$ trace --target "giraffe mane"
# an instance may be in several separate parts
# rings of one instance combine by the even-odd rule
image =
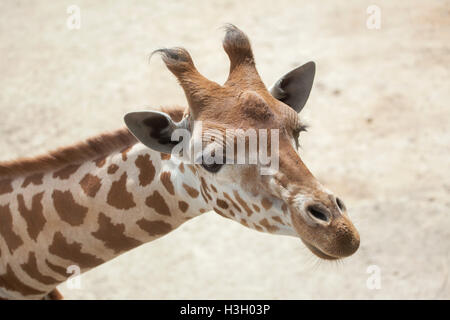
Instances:
[[[70,146],[62,147],[39,156],[27,158],[21,158],[9,161],[0,162],[0,177],[11,177],[28,174],[35,172],[43,172],[57,169],[70,164],[81,163],[86,161],[99,159],[113,152],[130,147],[138,142],[136,138],[125,127],[111,132],[100,134]],[[166,112],[175,121],[181,120],[184,111],[183,107],[176,106],[172,107],[159,108],[162,112]]]

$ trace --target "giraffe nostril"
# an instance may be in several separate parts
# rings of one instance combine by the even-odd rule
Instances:
[[[330,215],[329,211],[322,207],[317,205],[309,205],[306,210],[312,217],[318,220],[325,221],[323,222],[328,222],[330,219]]]

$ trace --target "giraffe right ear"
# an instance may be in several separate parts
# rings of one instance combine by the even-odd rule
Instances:
[[[172,133],[178,129],[187,129],[187,121],[184,119],[179,122],[174,122],[168,114],[158,111],[143,111],[139,112],[133,112],[127,113],[124,117],[125,124],[131,133],[142,143],[149,148],[159,152],[171,154],[172,150],[180,141],[172,140]]]
[[[296,68],[283,76],[269,89],[270,93],[277,99],[285,103],[294,109],[298,113],[302,110],[308,99],[312,87],[315,74],[315,63],[311,61],[301,66]]]

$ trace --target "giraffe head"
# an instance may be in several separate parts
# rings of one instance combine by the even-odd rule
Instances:
[[[310,62],[286,74],[268,91],[257,72],[250,43],[246,35],[235,26],[229,25],[226,30],[223,46],[230,60],[230,74],[223,86],[204,78],[197,70],[189,54],[185,49],[179,48],[157,50],[170,71],[175,75],[184,90],[189,105],[182,120],[176,123],[165,113],[154,111],[135,112],[125,115],[125,122],[132,133],[149,148],[165,153],[179,154],[178,139],[174,139],[175,133],[180,130],[188,131],[189,136],[183,136],[184,149],[189,149],[189,155],[196,161],[195,174],[208,208],[251,228],[272,233],[299,237],[314,254],[323,259],[339,259],[353,254],[359,248],[359,235],[349,218],[344,203],[319,183],[301,160],[298,148],[299,133],[305,129],[298,115],[308,99],[315,72],[315,64]],[[269,162],[262,162],[262,153],[269,156]]]

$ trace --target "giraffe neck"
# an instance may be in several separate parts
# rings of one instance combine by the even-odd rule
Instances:
[[[87,271],[131,249],[165,235],[189,219],[207,211],[207,205],[200,195],[200,183],[196,177],[195,167],[183,164],[173,157],[151,151],[139,143],[120,151],[116,151],[102,158],[77,164],[70,164],[56,170],[0,181],[0,297],[13,298],[41,298],[72,275],[73,270]]]

